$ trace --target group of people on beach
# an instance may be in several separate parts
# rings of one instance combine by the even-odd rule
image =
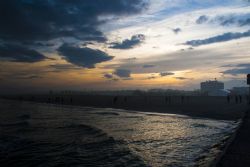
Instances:
[[[227,102],[229,103],[233,102],[237,104],[240,103],[238,104],[242,103],[243,99],[242,95],[238,95],[232,96],[228,95],[227,98]],[[250,103],[249,98],[250,97],[246,95],[246,100],[249,104]]]
[[[243,103],[243,100],[246,99],[245,102],[248,102],[246,103],[250,104],[250,100],[249,96],[235,95],[228,95],[226,98],[228,104],[239,104]],[[62,97],[57,96],[55,97],[48,97],[46,101],[48,103],[59,103],[64,104],[65,102],[68,104],[73,104],[73,99],[72,97],[65,99]],[[122,97],[114,96],[112,100],[113,105],[116,105],[118,102],[118,98],[124,102],[122,103],[127,103],[129,98],[126,96]],[[181,104],[183,104],[189,102],[190,98],[189,96],[180,96],[179,99]],[[172,102],[173,101],[171,96],[165,96],[164,98],[165,104],[171,104]],[[33,96],[28,100],[32,101],[36,101],[37,99]],[[145,96],[144,98],[144,102],[147,103],[148,101],[148,97]],[[23,99],[23,97],[21,96],[19,96],[19,100],[22,101]]]

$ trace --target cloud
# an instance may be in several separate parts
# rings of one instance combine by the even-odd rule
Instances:
[[[250,25],[250,18],[249,18],[245,20],[240,22],[240,24],[241,26]]]
[[[250,72],[250,64],[237,64],[239,65],[235,65],[235,67],[231,69],[226,70],[221,72],[223,74],[235,75],[244,74],[249,74]],[[223,66],[226,67],[233,67],[233,65],[225,65],[227,66]]]
[[[141,34],[136,34],[138,35],[133,35],[130,39],[126,39],[121,42],[122,43],[118,42],[114,42],[110,44],[112,45],[108,48],[119,49],[129,49],[133,48],[138,45],[142,43],[145,39],[145,35]]]
[[[188,41],[185,43],[186,45],[197,46],[206,45],[215,43],[224,42],[228,41],[242,38],[246,37],[250,37],[250,30],[247,31],[242,33],[240,32],[235,33],[231,32],[225,33],[221,35],[215,36],[210,38],[198,40],[194,40]]]
[[[240,69],[236,68],[237,69],[231,69],[221,72],[224,74],[237,75],[242,74],[246,74],[250,73],[250,68],[244,68]]]
[[[156,66],[152,64],[147,64],[142,66],[144,67],[142,68],[152,68]]]
[[[202,24],[208,21],[209,17],[205,15],[203,15],[199,17],[196,21],[197,24]]]
[[[186,80],[190,78],[180,77],[175,77],[175,79],[182,80]]]
[[[158,77],[154,76],[150,76],[145,79],[151,80],[152,79],[156,79]]]
[[[112,74],[108,73],[107,73],[102,76],[107,79],[109,80],[107,81],[111,81],[116,82],[120,80],[120,79]],[[131,78],[123,78],[123,80],[129,79]]]
[[[127,69],[116,69],[114,73],[116,75],[122,78],[130,78],[131,74],[131,71]]]
[[[27,79],[28,80],[32,79],[43,78],[41,76],[37,75],[29,75],[25,76],[20,76],[15,78],[15,79],[19,79],[26,80]]]
[[[161,76],[163,77],[166,76],[174,75],[176,73],[170,72],[161,72],[160,75]]]
[[[49,65],[49,68],[52,68],[52,72],[64,72],[68,70],[78,70],[82,68],[77,66],[76,66],[72,64],[52,64],[54,65]]]
[[[113,60],[113,56],[110,56],[104,52],[100,51],[100,50],[88,48],[86,47],[82,48],[71,46],[65,43],[61,46],[58,49],[59,54],[67,61],[78,66],[88,68],[94,68],[95,66],[95,64],[111,60],[112,58]]]
[[[182,30],[179,28],[175,28],[171,30],[176,34],[180,33]]]
[[[137,14],[148,7],[148,0],[109,0],[107,3],[102,0],[83,0],[85,1],[77,0],[12,0],[10,1],[0,1],[0,42],[4,41],[8,45],[22,45],[23,48],[18,47],[13,50],[7,49],[4,47],[0,46],[1,57],[10,61],[27,62],[36,62],[45,59],[44,56],[35,51],[36,48],[47,50],[52,49],[54,50],[54,45],[60,45],[62,40],[65,42],[79,41],[84,42],[106,42],[106,36],[101,32],[99,26],[111,20],[106,16],[114,16],[117,18],[129,15]],[[90,67],[92,68],[95,63],[94,61],[102,61],[102,59],[95,59],[92,64],[87,63],[86,67]],[[80,63],[74,62],[72,56],[69,60],[76,64],[83,65]],[[52,40],[59,43],[51,43]]]
[[[117,16],[122,15],[136,14],[147,7],[148,2],[143,0],[109,0],[109,2],[105,3],[101,0],[84,0],[84,2],[80,0],[39,0],[13,0],[9,1],[0,1],[0,38],[6,40],[30,41],[39,40],[44,40],[44,41],[61,37],[72,37],[83,40],[104,41],[106,40],[102,32],[98,31],[98,26],[106,21],[99,19],[99,16],[113,15]]]
[[[209,17],[205,15],[200,16],[196,21],[197,24],[202,24],[207,23],[218,24],[222,26],[228,26],[232,25],[241,26],[245,26],[250,24],[250,14],[248,13],[235,13],[231,12],[233,13],[229,13],[221,15],[217,15],[212,17],[212,16]]]
[[[113,77],[113,75],[111,74],[106,73],[108,74],[104,74],[104,77],[108,79],[112,79]]]
[[[0,60],[12,61],[13,62],[24,62],[29,63],[38,62],[49,58],[46,57],[42,54],[32,49],[30,49],[20,45],[6,44],[2,45],[0,45]]]

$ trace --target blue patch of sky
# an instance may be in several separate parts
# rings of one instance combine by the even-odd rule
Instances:
[[[165,0],[165,4],[160,7],[150,11],[150,10],[138,15],[134,18],[128,19],[129,20],[124,20],[121,22],[117,23],[111,27],[110,27],[106,30],[110,31],[114,30],[118,28],[124,28],[132,26],[141,26],[139,25],[155,22],[160,21],[169,17],[183,13],[199,10],[217,7],[222,7],[248,4],[243,2],[245,1],[243,0],[201,0],[203,1],[197,0],[180,0],[182,1],[176,0],[172,1],[168,0]],[[151,0],[151,3],[155,3],[153,2],[155,1]]]

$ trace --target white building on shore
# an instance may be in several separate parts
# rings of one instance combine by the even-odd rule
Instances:
[[[204,92],[208,94],[206,95],[213,96],[227,96],[230,92],[226,90],[224,90],[224,83],[222,82],[220,82],[215,79],[214,81],[208,80],[210,81],[201,82],[200,85],[201,92]]]

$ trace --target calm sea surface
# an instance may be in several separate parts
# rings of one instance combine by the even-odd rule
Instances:
[[[196,119],[189,117],[177,115],[138,112],[113,109],[86,108],[82,107],[59,106],[48,104],[39,104],[24,102],[20,102],[0,101],[0,165],[9,167],[38,166],[42,167],[63,166],[127,166],[169,166],[173,167],[184,166],[205,166],[211,162],[218,151],[218,145],[228,136],[232,133],[237,124],[229,121],[222,121],[203,119]]]

